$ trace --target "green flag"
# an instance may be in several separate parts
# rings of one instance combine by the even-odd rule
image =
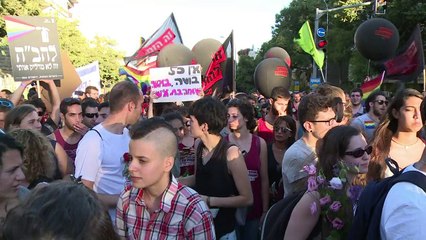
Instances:
[[[322,69],[324,61],[325,56],[323,51],[322,50],[318,50],[316,49],[311,30],[308,21],[306,21],[300,29],[299,32],[299,38],[294,40],[304,51],[312,56],[315,62],[319,67],[321,69]]]

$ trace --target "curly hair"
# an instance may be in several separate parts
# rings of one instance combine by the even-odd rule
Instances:
[[[95,193],[81,184],[60,180],[44,187],[33,190],[26,199],[15,208],[8,213],[3,229],[4,239],[31,239],[35,240],[58,239],[82,239],[105,240],[119,240],[118,236],[114,231],[113,225],[107,212]]]
[[[227,103],[227,108],[233,107],[238,108],[238,109],[244,118],[247,119],[247,128],[251,133],[255,129],[257,124],[255,119],[254,116],[255,109],[253,107],[249,102],[245,100],[241,100],[237,98],[235,99],[233,99]]]
[[[9,132],[9,135],[15,138],[15,140],[23,146],[23,171],[27,181],[31,183],[31,182],[35,180],[41,176],[47,177],[53,179],[57,165],[55,161],[54,154],[54,150],[51,144],[47,138],[40,132],[36,130],[28,129],[14,129]]]

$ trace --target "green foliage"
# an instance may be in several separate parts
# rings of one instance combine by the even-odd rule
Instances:
[[[102,83],[106,88],[111,88],[119,79],[118,68],[123,65],[119,60],[123,59],[124,53],[114,50],[114,45],[115,47],[117,43],[113,40],[105,37],[96,36],[94,40],[91,43],[92,60],[99,60]]]
[[[236,82],[237,92],[243,92],[250,93],[255,91],[253,75],[257,64],[255,59],[251,57],[247,56],[240,56],[236,72]]]
[[[36,16],[40,14],[42,8],[45,4],[44,0],[0,0],[0,46],[7,46],[7,40],[5,37],[7,34],[5,26],[5,22],[3,16],[13,15],[16,16]]]
[[[95,61],[99,61],[101,78],[101,85],[109,88],[116,82],[119,80],[118,70],[121,64],[123,53],[113,49],[117,45],[113,40],[103,37],[96,37],[91,41],[85,38],[78,28],[78,21],[72,21],[68,19],[59,18],[55,15],[57,22],[57,28],[61,49],[67,52],[74,67],[80,67]],[[42,9],[46,4],[44,0],[0,0],[0,46],[7,46],[7,39],[6,35],[5,22],[2,16],[12,15],[21,16],[37,16],[41,15]]]
[[[113,49],[117,42],[105,37],[96,36],[93,40],[89,42],[78,29],[78,21],[70,21],[62,19],[58,19],[58,32],[60,40],[61,48],[69,53],[70,59],[74,66],[77,67],[83,66],[94,61],[99,61],[102,86],[109,88],[110,87],[119,80],[118,70],[121,65],[120,62],[124,54]]]
[[[328,41],[327,50],[326,54],[329,65],[334,67],[328,68],[329,73],[336,72],[340,72],[339,81],[340,85],[349,88],[360,84],[366,76],[374,76],[379,73],[379,68],[377,63],[370,62],[359,54],[354,45],[353,38],[357,28],[361,23],[373,15],[372,5],[354,8],[350,8],[340,11],[329,13],[328,18],[328,29],[326,37]],[[305,77],[309,78],[312,67],[312,58],[301,50],[292,40],[298,37],[298,32],[303,23],[308,19],[313,31],[314,27],[315,8],[323,9],[327,9],[326,3],[322,0],[293,0],[288,7],[284,8],[277,14],[275,23],[272,29],[272,39],[264,43],[259,51],[257,58],[250,63],[258,64],[262,59],[265,52],[272,47],[281,47],[285,49],[291,57],[292,63],[292,69],[296,69],[296,79],[301,81],[302,72]],[[393,22],[399,31],[400,35],[400,48],[406,42],[415,26],[420,23],[424,30],[426,21],[426,4],[424,1],[412,0],[388,0],[386,14],[375,16],[386,18]],[[245,61],[239,61],[237,75],[237,79],[252,79],[255,66],[249,64]],[[327,0],[329,9],[338,7],[366,2],[366,0]],[[321,17],[319,25],[325,27],[327,22],[327,14]],[[423,42],[426,38],[426,31],[422,30],[422,36]],[[341,75],[344,69],[348,69],[348,76]],[[342,69],[335,69],[336,66]],[[304,85],[304,80],[300,82]],[[246,67],[251,69],[246,70]]]
[[[88,40],[86,39],[78,29],[78,21],[70,21],[65,19],[57,18],[57,27],[61,49],[67,52],[74,67],[80,67],[85,65],[93,61],[90,58],[91,53]]]
[[[387,12],[385,17],[389,20],[396,26],[399,31],[400,35],[400,45],[406,41],[410,36],[416,24],[420,24],[425,28],[426,18],[426,1],[410,0],[393,0],[388,2]],[[426,39],[426,30],[422,30],[422,37],[424,43]]]

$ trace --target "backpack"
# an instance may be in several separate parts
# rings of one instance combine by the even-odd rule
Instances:
[[[398,165],[393,159],[386,159],[386,163],[394,174],[393,176],[377,181],[371,182],[365,187],[358,201],[357,210],[353,219],[352,225],[347,239],[351,240],[370,239],[372,240],[381,239],[380,232],[380,224],[383,207],[387,194],[394,184],[401,182],[408,182],[416,185],[421,188],[426,192],[426,177],[424,174],[417,171],[410,171],[403,173],[404,170],[398,171]],[[391,164],[395,165],[395,167],[390,165]]]
[[[262,228],[261,237],[262,240],[283,240],[285,232],[293,210],[305,193],[307,191],[302,191],[297,193],[294,193],[280,200],[271,207],[266,214],[265,217]],[[312,239],[320,232],[321,221],[319,221],[315,227],[308,238],[308,239]]]

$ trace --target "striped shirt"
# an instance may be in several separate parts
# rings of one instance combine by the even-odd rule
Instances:
[[[155,239],[215,239],[215,234],[212,215],[208,207],[201,198],[199,194],[192,189],[179,183],[173,176],[172,181],[163,194],[159,209],[150,214],[147,209],[143,199],[143,189],[129,187],[121,194],[117,205],[116,226],[119,236],[129,239],[144,239],[148,240]]]

